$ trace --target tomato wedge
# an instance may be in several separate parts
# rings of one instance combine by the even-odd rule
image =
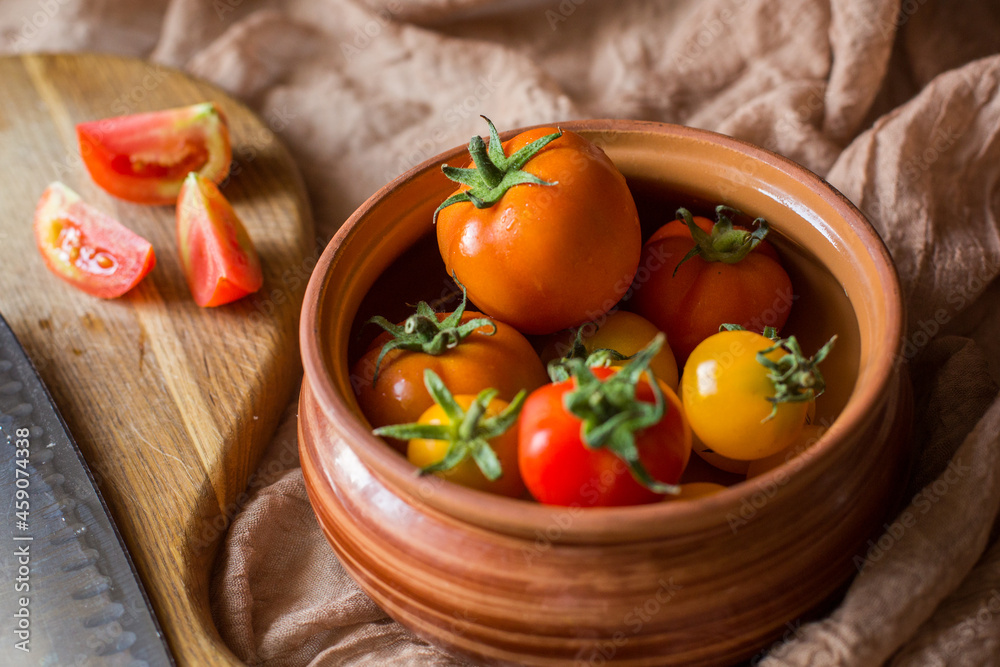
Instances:
[[[232,156],[229,132],[225,117],[213,103],[202,103],[181,108],[122,116],[78,124],[76,128],[81,153],[87,168],[95,182],[112,195],[130,201],[143,204],[171,204],[176,201],[183,182],[189,172],[196,172],[217,183],[228,174]]]
[[[245,228],[230,204],[211,180],[192,171],[183,182],[177,206],[177,234],[182,264],[188,284],[196,303],[204,308],[226,304],[258,290],[264,282],[259,257]]]
[[[83,291],[100,298],[115,298],[127,292],[139,282],[155,266],[155,254],[151,244],[145,239],[126,228],[117,221],[83,202],[80,196],[61,182],[52,182],[43,193],[37,205],[33,225],[37,245],[47,266],[54,274]]]

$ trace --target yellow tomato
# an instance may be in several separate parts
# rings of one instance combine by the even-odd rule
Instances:
[[[767,399],[774,398],[776,389],[767,369],[757,360],[757,353],[772,347],[775,342],[760,334],[747,331],[723,331],[710,337],[697,346],[686,362],[681,385],[682,398],[692,429],[706,447],[725,458],[746,461],[768,457],[788,447],[801,432],[809,409],[808,401],[775,403]],[[776,349],[766,355],[768,359],[777,362],[788,353],[782,349]]]
[[[488,481],[471,454],[452,468],[432,473],[452,482],[468,487],[512,497],[521,497],[525,490],[518,468],[518,431],[515,425],[498,436],[489,439],[488,443],[499,461],[502,473],[495,481]],[[446,440],[416,438],[408,440],[407,459],[420,469],[441,462],[449,451],[450,443]],[[417,423],[431,425],[447,425],[451,423],[443,407],[437,403],[422,413]],[[484,419],[499,415],[509,404],[503,400],[494,397],[487,406],[483,415]],[[466,412],[477,397],[462,394],[454,396],[455,402]]]
[[[690,500],[698,498],[710,496],[726,489],[727,487],[720,484],[709,482],[692,482],[680,484],[681,494],[666,497],[669,499],[674,500]]]
[[[626,357],[630,357],[645,347],[660,331],[656,326],[641,316],[631,312],[619,310],[612,312],[596,321],[583,325],[582,342],[588,354],[601,349],[613,350]],[[668,341],[650,362],[650,369],[655,377],[676,391],[678,387],[678,367]],[[562,335],[550,348],[549,353],[542,357],[555,358],[564,357],[572,351],[573,340],[572,336]],[[617,367],[626,364],[624,360],[611,365]]]

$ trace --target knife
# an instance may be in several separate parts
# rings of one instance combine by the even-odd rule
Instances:
[[[0,316],[0,508],[0,572],[0,664],[7,666],[157,667],[175,664],[133,564],[82,455],[36,371],[5,320]]]

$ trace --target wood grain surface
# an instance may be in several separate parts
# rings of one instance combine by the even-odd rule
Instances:
[[[300,378],[297,325],[303,289],[317,254],[304,188],[292,160],[264,122],[216,88],[164,67],[142,61],[96,55],[35,55],[0,59],[0,156],[0,308],[42,375],[86,458],[128,546],[179,664],[214,665],[239,663],[220,641],[210,616],[208,588],[211,564],[239,499]],[[235,163],[223,190],[244,222],[262,258],[266,283],[260,293],[219,309],[201,309],[191,300],[177,256],[174,207],[141,206],[115,199],[92,182],[80,158],[74,127],[77,122],[208,101],[216,101],[230,121]],[[60,179],[90,203],[150,240],[157,254],[157,267],[135,290],[116,300],[104,301],[79,292],[47,271],[34,244],[31,222],[36,201],[48,183]]]

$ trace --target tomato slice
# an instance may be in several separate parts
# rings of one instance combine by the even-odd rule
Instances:
[[[123,116],[78,124],[76,128],[81,153],[88,170],[95,182],[112,195],[133,202],[145,204],[170,204],[176,201],[183,182],[189,172],[196,172],[217,183],[228,174],[232,156],[229,132],[225,117],[213,103],[202,103],[181,108]]]
[[[230,204],[211,180],[193,172],[186,177],[181,189],[177,207],[177,233],[182,264],[189,287],[195,300],[200,306],[209,307],[225,304],[257,291],[263,284],[262,268],[256,250],[247,232]]]
[[[151,244],[145,239],[126,228],[117,221],[83,202],[79,195],[62,183],[54,181],[43,193],[36,208],[33,225],[37,245],[47,266],[54,274],[87,293],[102,298],[115,298],[127,292],[139,282],[155,266],[155,254]]]

